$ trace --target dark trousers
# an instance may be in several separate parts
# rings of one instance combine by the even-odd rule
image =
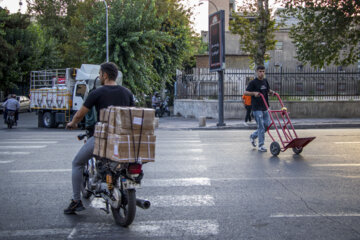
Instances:
[[[4,114],[4,119],[6,122],[7,116],[8,111],[12,111],[14,110],[5,109]],[[15,113],[15,121],[18,121],[18,110],[16,110]]]
[[[251,121],[251,113],[252,107],[247,105],[245,106],[246,110],[245,122],[249,121],[250,123]]]

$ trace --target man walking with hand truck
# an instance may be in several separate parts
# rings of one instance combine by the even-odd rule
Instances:
[[[263,94],[263,95],[269,107],[268,98],[268,93],[273,95],[274,91],[271,90],[268,82],[265,76],[265,66],[257,66],[256,73],[257,77],[249,83],[244,95],[251,96],[251,101],[253,114],[257,123],[257,130],[250,135],[250,139],[252,146],[256,147],[255,139],[258,138],[258,146],[259,144],[258,150],[261,152],[266,152],[267,150],[264,145],[265,137],[265,132],[270,124],[270,117],[264,102],[259,93]]]

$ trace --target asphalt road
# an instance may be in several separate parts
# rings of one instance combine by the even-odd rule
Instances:
[[[64,215],[63,210],[69,203],[71,196],[71,160],[82,144],[74,137],[82,131],[36,129],[36,123],[30,122],[30,115],[22,114],[23,119],[18,128],[8,130],[3,127],[0,131],[0,239],[263,239],[352,239],[360,239],[360,174],[360,129],[301,130],[297,133],[303,137],[316,136],[315,141],[308,145],[299,156],[288,150],[273,158],[270,153],[260,153],[250,145],[249,138],[250,130],[202,131],[185,131],[157,130],[156,162],[143,165],[145,175],[142,188],[137,191],[138,197],[149,199],[153,205],[148,210],[138,209],[134,222],[128,229],[116,226],[111,216],[100,210],[101,202],[95,200],[85,201],[87,210],[75,215]],[[266,145],[271,144],[267,136]]]

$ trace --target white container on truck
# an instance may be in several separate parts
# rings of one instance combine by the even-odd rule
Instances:
[[[30,87],[31,109],[36,111],[38,116],[38,127],[54,128],[60,124],[64,125],[71,120],[74,114],[80,109],[90,90],[100,86],[100,82],[99,75],[100,65],[82,64],[80,69],[73,68],[59,69],[36,71],[32,71],[30,75]],[[122,82],[122,75],[120,71],[116,81],[120,86]]]

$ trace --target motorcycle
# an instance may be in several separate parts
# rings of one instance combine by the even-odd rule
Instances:
[[[168,104],[169,98],[167,95],[166,97],[162,102],[158,102],[156,105],[155,110],[155,116],[160,117],[162,117],[166,112],[167,116],[170,116],[170,112]]]
[[[89,159],[84,169],[83,176],[82,191],[82,196],[84,199],[88,199],[92,196],[103,199],[105,203],[105,208],[100,208],[108,214],[110,213],[110,208],[116,224],[125,227],[129,226],[134,220],[137,206],[143,209],[148,209],[151,205],[150,201],[136,198],[136,189],[141,187],[141,181],[143,177],[142,164],[140,163],[120,163],[104,158],[99,159],[99,158],[95,156]],[[89,133],[78,135],[79,141],[89,137]]]
[[[12,125],[15,125],[15,111],[8,110],[6,119],[6,123],[9,129],[10,129],[14,126]]]

